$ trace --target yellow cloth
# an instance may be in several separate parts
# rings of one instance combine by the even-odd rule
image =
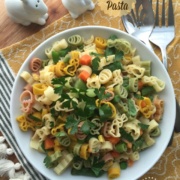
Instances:
[[[88,11],[76,19],[72,19],[70,15],[68,14],[37,33],[27,38],[22,41],[0,50],[12,69],[16,74],[24,61],[29,54],[36,47],[46,39],[55,34],[64,30],[79,26],[92,25],[98,25],[107,26],[119,29],[125,31],[125,30],[120,17],[111,17],[106,14],[102,11],[97,4],[93,11]],[[172,146],[168,147],[160,159],[149,172],[147,172],[144,176],[139,179],[142,180],[176,180],[180,179],[180,132],[179,134],[175,134]],[[180,0],[173,0],[174,9],[175,15],[175,20],[176,34],[175,38],[172,42],[167,48],[168,60],[168,69],[174,88],[176,96],[180,103],[180,41],[180,13],[179,9]],[[161,59],[161,54],[159,48],[153,46],[154,49],[159,58]],[[146,162],[143,163],[146,165]],[[168,120],[171,121],[171,119]]]

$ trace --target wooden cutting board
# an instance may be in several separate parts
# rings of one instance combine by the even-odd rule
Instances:
[[[3,0],[0,0],[0,18],[1,16],[0,25],[0,49],[1,49],[8,46],[13,44],[37,32],[51,23],[67,14],[68,12],[64,7],[62,4],[61,0],[44,0],[44,1],[48,7],[48,11],[49,17],[45,25],[43,26],[38,25],[36,24],[32,24],[28,26],[27,27],[16,23],[11,20],[8,16],[6,10],[5,5]]]

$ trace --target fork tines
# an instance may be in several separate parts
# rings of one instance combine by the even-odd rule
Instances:
[[[157,0],[156,3],[156,12],[155,25],[158,26],[159,26],[159,22],[160,22],[161,27],[162,26],[166,26],[165,17],[165,8],[166,10],[165,5],[165,0],[162,0],[162,12],[161,21],[159,21],[159,5],[159,0]],[[168,11],[168,15],[167,26],[173,26],[174,24],[174,16],[173,9],[172,0],[169,0],[168,5],[169,6]]]

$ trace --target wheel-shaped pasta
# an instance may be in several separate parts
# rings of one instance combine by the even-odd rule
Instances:
[[[107,40],[101,37],[95,37],[95,41],[94,41],[96,45],[96,47],[101,49],[105,49],[107,45]]]
[[[65,63],[63,61],[59,61],[55,66],[54,71],[56,76],[58,77],[65,76],[64,67],[65,69]]]
[[[94,40],[94,35],[90,35],[92,36],[88,39],[83,41],[85,42],[84,43],[85,45],[92,44]]]
[[[103,69],[99,74],[99,82],[102,84],[104,84],[109,83],[107,82],[111,80],[113,76],[111,70],[107,69]]]
[[[113,63],[115,56],[116,55],[108,55],[110,56],[100,58],[100,60],[98,70],[102,70],[105,66],[110,64]]]
[[[132,92],[137,92],[138,90],[138,78],[130,78],[129,81],[129,90]]]
[[[82,44],[83,40],[81,36],[79,35],[73,35],[68,38],[68,43],[73,46],[78,46]]]
[[[153,114],[153,118],[158,122],[160,122],[161,119],[163,114],[164,108],[164,101],[157,96],[155,96],[153,100],[153,104],[155,105],[156,109],[155,113]]]
[[[104,123],[101,122],[99,118],[94,118],[90,121],[96,126],[90,127],[90,133],[93,135],[98,134],[96,135],[100,134],[100,130],[104,124]]]
[[[124,126],[123,126],[126,132],[127,131],[129,133],[130,133],[134,140],[137,140],[140,136],[141,135],[140,126],[137,126],[139,125],[135,122],[137,121],[130,121],[132,122],[128,122],[124,123]]]
[[[149,76],[151,77],[145,76],[143,76],[142,79],[143,83],[144,83],[150,86],[154,86],[152,87],[157,91],[155,92],[159,92],[162,91],[165,87],[165,83],[161,80],[154,76]]]
[[[41,142],[45,140],[48,135],[50,134],[50,130],[46,127],[45,126],[41,128],[36,130],[34,135],[33,135],[32,139],[36,140],[36,139]]]
[[[58,136],[58,139],[61,145],[65,147],[66,147],[70,146],[71,142],[70,138],[66,132],[64,131],[60,131],[60,133],[59,137],[57,133],[56,136]]]
[[[52,80],[55,76],[54,72],[49,71],[50,66],[48,66],[48,67],[40,71],[39,81],[44,84],[48,85],[52,85]]]
[[[133,64],[131,64],[129,65],[124,67],[127,73],[132,75],[133,76],[137,78],[142,78],[145,72],[145,69]]]
[[[66,40],[64,39],[63,39],[59,41],[55,41],[52,47],[52,50],[58,51],[62,49],[66,49],[68,46],[68,44]]]
[[[125,87],[119,84],[118,85],[114,87],[114,91],[116,95],[120,95],[118,96],[124,99],[126,99],[128,95],[128,93]]]
[[[139,159],[139,152],[137,151],[132,152],[128,153],[130,159],[134,161],[140,160]]]
[[[95,88],[99,89],[101,86],[99,79],[99,76],[97,75],[92,74],[90,78],[87,79],[87,84],[86,84],[88,88]]]
[[[33,72],[38,72],[41,68],[42,64],[42,60],[38,58],[33,58],[32,60],[31,58],[30,65],[30,70]]]
[[[92,44],[85,45],[83,49],[84,49],[84,54],[89,54],[93,52],[94,53],[98,52],[96,50],[96,46],[93,42]],[[83,56],[83,53],[82,54]]]
[[[58,162],[59,162],[57,166],[54,168],[53,169],[55,173],[59,175],[63,173],[70,165],[73,160],[73,155],[67,151],[65,149],[63,152],[62,150],[62,155],[59,160]]]
[[[63,102],[57,101],[56,102],[55,106],[54,107],[56,111],[70,112],[74,110],[72,103],[71,101],[70,106],[71,107],[63,107],[63,103],[65,103],[69,100],[64,100]],[[72,101],[75,101],[73,102],[78,103],[77,99],[75,98],[73,98]]]
[[[84,71],[88,72],[91,76],[92,73],[92,70],[90,66],[84,65],[81,66],[81,67],[77,69],[77,73],[79,74],[83,71]]]

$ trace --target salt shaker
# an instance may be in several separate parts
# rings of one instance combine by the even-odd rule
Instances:
[[[62,3],[64,6],[69,12],[72,18],[76,18],[78,17],[86,11],[89,10],[93,10],[95,6],[92,0],[62,0]]]
[[[17,23],[27,26],[31,24],[31,23],[35,23],[40,25],[44,25],[45,24],[48,17],[48,9],[46,5],[43,0],[5,0],[5,4],[8,15],[11,19]]]

